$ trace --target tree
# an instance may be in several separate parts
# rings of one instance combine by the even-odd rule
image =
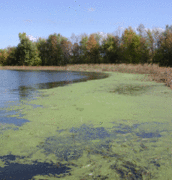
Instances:
[[[80,45],[79,47],[78,43],[74,43],[74,45],[72,45],[72,59],[71,63],[73,64],[77,64],[81,63],[80,60]]]
[[[70,38],[72,43],[72,44],[77,43],[79,42],[79,38],[80,37],[76,36],[73,32]]]
[[[82,35],[80,42],[79,41],[80,47],[80,58],[82,63],[87,63],[88,59],[88,58],[87,54],[88,56],[87,46],[88,38],[85,34],[83,37]]]
[[[160,38],[161,34],[159,30],[155,28],[155,30],[154,28],[151,32],[149,29],[146,31],[147,35],[146,41],[149,49],[151,50],[149,52],[150,56],[150,62],[153,63],[154,63],[153,59],[154,59],[155,52],[158,47],[158,42]]]
[[[63,45],[62,41],[64,41],[68,39],[64,37],[59,34],[54,33],[54,34],[49,36],[47,40],[48,49],[49,59],[47,63],[47,65],[64,65],[65,61],[64,60],[64,56],[62,48],[62,43]]]
[[[63,54],[63,62],[60,63],[64,65],[65,65],[69,63],[71,61],[72,49],[72,43],[70,41],[63,39],[61,42],[61,46]]]
[[[6,64],[6,60],[8,56],[7,50],[5,49],[0,49],[0,65],[5,65]]]
[[[39,52],[39,56],[41,60],[42,64],[42,66],[49,64],[48,63],[49,58],[48,55],[49,57],[48,52],[49,54],[48,49],[48,45],[46,39],[39,38],[37,42],[36,43],[37,48]]]
[[[100,63],[100,57],[99,46],[99,42],[98,38],[96,42],[95,36],[96,36],[95,34],[91,34],[86,44],[87,54],[88,54],[87,63]]]
[[[119,59],[119,40],[117,36],[116,37],[112,35],[108,34],[108,35],[107,39],[104,39],[103,42],[102,46],[103,52],[104,54],[105,52],[104,61],[106,63],[117,63]]]
[[[91,34],[93,35],[95,40],[96,40],[98,46],[100,46],[102,38],[103,37],[99,34],[101,33],[95,33]]]
[[[8,57],[7,57],[5,65],[17,65],[17,55],[16,57],[17,53],[17,48],[15,47],[7,47],[7,49]]]
[[[146,63],[150,63],[151,62],[150,58],[151,59],[149,52],[149,48],[145,38],[141,36],[140,39],[140,49],[139,47],[140,58],[139,62],[143,64]]]
[[[26,33],[19,33],[19,36],[20,42],[17,47],[17,54],[18,64],[21,65],[41,65],[41,58],[40,60],[38,50],[35,44],[30,41],[28,37],[27,38]]]
[[[97,44],[97,43],[95,39],[93,34],[91,34],[86,44],[87,45],[86,48],[89,52],[98,45]]]
[[[127,63],[139,63],[139,61],[141,57],[141,55],[139,51],[140,51],[140,36],[135,33],[131,27],[128,28],[130,29],[126,29],[123,34],[122,37],[122,41],[123,41],[122,45],[123,53],[124,62]]]
[[[166,30],[160,38],[158,42],[158,48],[155,53],[154,59],[152,60],[156,63],[159,63],[160,66],[168,66],[172,67],[172,31],[168,29],[166,29]]]
[[[139,31],[139,36],[143,37],[141,38],[145,37],[146,31],[145,30],[145,26],[142,24],[140,24],[137,29],[138,33]]]

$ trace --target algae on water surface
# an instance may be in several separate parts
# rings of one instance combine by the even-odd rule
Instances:
[[[21,172],[28,174],[28,179],[58,179],[59,176],[62,179],[159,179],[170,179],[172,175],[172,161],[171,157],[172,149],[172,114],[171,110],[172,100],[172,93],[171,92],[160,97],[161,92],[169,90],[164,84],[146,81],[142,81],[144,76],[140,75],[111,72],[109,78],[71,84],[66,87],[61,87],[40,91],[46,96],[38,98],[29,102],[31,104],[40,105],[43,107],[32,108],[25,102],[19,107],[14,105],[13,110],[22,109],[23,118],[30,121],[15,129],[15,125],[1,124],[0,145],[0,171],[7,176],[9,174],[14,177],[21,175]],[[16,167],[21,171],[14,171],[14,162]]]

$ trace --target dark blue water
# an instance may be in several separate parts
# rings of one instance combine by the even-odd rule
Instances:
[[[9,70],[0,70],[0,124],[4,124],[5,123],[10,124],[12,123],[18,126],[20,126],[24,123],[29,121],[28,120],[22,119],[20,114],[20,118],[12,117],[8,117],[9,115],[13,115],[17,113],[16,111],[6,111],[6,107],[7,108],[13,105],[20,105],[21,102],[22,104],[22,100],[26,100],[28,101],[34,99],[39,96],[41,96],[41,93],[37,90],[44,89],[48,89],[60,86],[63,86],[78,82],[90,80],[104,78],[108,76],[101,73],[90,73],[82,72],[60,71],[50,71],[46,70],[42,71],[37,71]],[[36,108],[35,104],[33,107]]]

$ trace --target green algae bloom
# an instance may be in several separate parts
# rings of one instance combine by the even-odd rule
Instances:
[[[109,76],[108,78],[84,82],[70,84],[69,86],[59,87],[46,90],[40,90],[43,96],[29,102],[23,101],[22,105],[10,107],[14,110],[22,110],[23,118],[30,120],[22,126],[17,128],[13,125],[3,124],[0,125],[0,167],[6,167],[6,162],[3,157],[10,154],[16,157],[15,160],[8,160],[9,163],[16,163],[24,165],[32,165],[36,161],[39,163],[53,163],[53,168],[58,169],[55,174],[37,175],[32,178],[37,179],[58,179],[59,177],[66,180],[70,179],[138,179],[142,180],[157,179],[170,179],[172,175],[172,113],[171,109],[172,105],[172,91],[162,83],[150,82],[145,75],[110,72],[106,72]],[[36,108],[32,108],[31,104],[40,105]],[[61,167],[69,168],[63,173]]]

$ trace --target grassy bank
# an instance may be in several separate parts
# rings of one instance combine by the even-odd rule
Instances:
[[[137,74],[149,74],[149,79],[150,81],[154,81],[162,83],[162,82],[166,84],[166,86],[170,87],[172,90],[172,68],[168,67],[169,68],[163,67],[159,67],[159,66],[155,64],[151,65],[152,64],[146,64],[142,65],[140,64],[136,65],[128,64],[89,64],[91,65],[85,64],[80,64],[78,65],[57,66],[0,66],[0,69],[4,69],[27,70],[60,70],[79,71],[84,71],[103,72],[101,71],[116,72],[130,73]]]

